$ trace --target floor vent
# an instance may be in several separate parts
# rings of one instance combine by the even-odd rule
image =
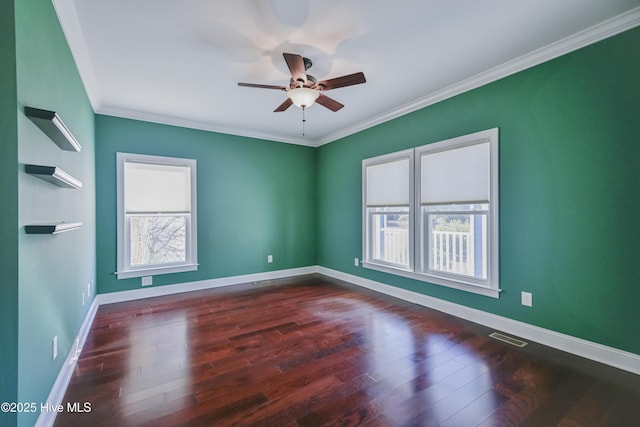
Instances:
[[[489,336],[500,341],[519,347],[523,347],[527,345],[528,343],[518,339],[503,334],[496,332],[492,332]]]

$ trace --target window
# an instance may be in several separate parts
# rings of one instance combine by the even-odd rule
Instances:
[[[425,281],[498,298],[498,129],[489,130],[430,144],[410,150],[365,160],[363,164],[364,186],[364,266]],[[390,195],[383,198],[378,194],[394,193],[395,200]],[[410,166],[403,166],[406,160]]]
[[[365,246],[366,259],[371,260],[379,264],[410,270],[413,265],[409,248],[412,237],[410,232],[412,220],[411,209],[412,191],[411,178],[413,155],[411,150],[367,160],[364,169],[365,225],[366,241]]]
[[[196,270],[197,266],[196,201],[196,160],[121,153],[117,153],[117,177],[118,243],[118,279]]]

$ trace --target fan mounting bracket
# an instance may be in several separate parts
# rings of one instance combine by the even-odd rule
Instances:
[[[307,70],[312,67],[313,63],[310,58],[302,57],[305,69],[306,70]]]

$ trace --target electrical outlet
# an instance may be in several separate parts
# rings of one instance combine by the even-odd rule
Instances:
[[[82,304],[84,307],[85,303],[85,294],[83,291],[82,296]]]
[[[267,257],[267,261],[268,263],[272,263],[273,261],[273,255],[268,255]]]
[[[58,351],[58,337],[57,335],[53,337],[53,346],[52,344],[53,359],[54,361],[57,357]]]
[[[142,276],[141,282],[142,286],[148,286],[152,285],[153,281],[152,276],[144,276],[143,278]]]
[[[87,285],[87,296],[91,296],[92,286],[92,281],[90,281]]]
[[[358,258],[354,258],[354,265],[357,267],[359,267],[359,260]]]
[[[521,301],[522,305],[530,307],[532,307],[532,293],[522,291],[521,294]]]

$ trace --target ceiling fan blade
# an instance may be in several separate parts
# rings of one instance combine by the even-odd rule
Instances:
[[[284,58],[291,74],[293,80],[302,84],[306,84],[307,80],[306,70],[303,58],[300,55],[287,53],[283,53]]]
[[[293,103],[291,99],[289,98],[287,98],[281,105],[274,110],[274,112],[282,112],[289,108]]]
[[[339,110],[344,107],[344,105],[325,95],[321,93],[320,93],[318,98],[316,99],[316,103],[317,103],[325,107],[334,112],[338,111]]]
[[[261,88],[266,89],[270,89],[287,90],[288,88],[283,86],[267,85],[262,84],[242,83],[238,83],[238,86],[244,87]]]
[[[327,90],[339,88],[354,85],[365,83],[366,81],[364,74],[361,72],[356,73],[339,77],[321,81],[317,83],[316,88],[320,90]]]

